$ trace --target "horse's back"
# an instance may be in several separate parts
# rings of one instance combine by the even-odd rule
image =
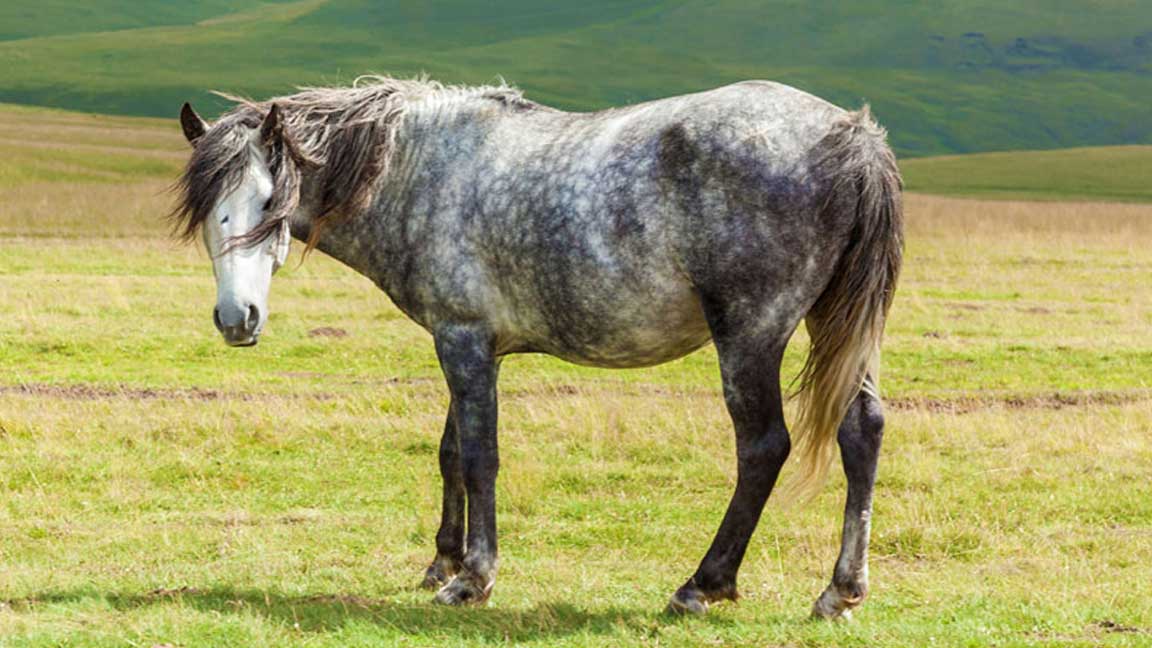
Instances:
[[[756,291],[779,311],[775,294],[786,295],[790,311],[815,298],[807,268],[817,245],[811,234],[819,190],[808,176],[809,153],[844,111],[803,92],[768,82],[750,82],[598,113],[576,114],[547,109],[506,111],[491,122],[473,159],[448,186],[465,187],[475,197],[459,205],[450,217],[468,223],[458,245],[446,246],[442,265],[469,258],[468,281],[484,285],[474,306],[499,329],[502,350],[546,352],[578,363],[619,367],[657,364],[685,355],[711,339],[702,297],[743,290]],[[803,315],[788,315],[779,325],[786,326]],[[445,293],[464,282],[452,281]]]

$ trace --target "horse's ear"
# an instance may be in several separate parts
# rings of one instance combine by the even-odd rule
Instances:
[[[266,144],[270,144],[279,133],[281,117],[278,104],[273,103],[260,128],[260,133],[262,141]]]
[[[184,103],[180,113],[180,121],[183,132],[188,142],[194,146],[197,140],[205,134],[208,129],[208,125],[195,111],[188,102]]]
[[[274,103],[265,117],[260,127],[260,133],[261,141],[267,146],[272,147],[279,144],[297,164],[303,167],[313,169],[320,167],[321,163],[300,148],[292,137],[283,120],[283,112],[279,105]]]

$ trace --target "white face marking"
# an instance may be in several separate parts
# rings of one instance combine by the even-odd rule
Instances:
[[[289,240],[287,227],[261,244],[252,247],[230,246],[229,241],[234,237],[248,233],[264,220],[264,208],[272,194],[273,180],[265,164],[262,154],[253,146],[254,155],[239,186],[223,198],[203,226],[203,236],[206,248],[213,261],[213,269],[217,285],[216,323],[228,344],[236,346],[247,346],[255,343],[267,320],[271,277],[287,256]]]

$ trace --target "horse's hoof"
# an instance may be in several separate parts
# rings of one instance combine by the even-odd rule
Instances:
[[[421,584],[421,588],[435,591],[439,589],[449,582],[456,571],[450,561],[437,557],[427,569]]]
[[[453,606],[480,605],[486,603],[490,595],[494,580],[485,586],[481,586],[475,582],[475,577],[463,574],[459,574],[451,579],[444,586],[440,588],[435,597],[434,602],[440,604]]]
[[[700,616],[707,613],[709,606],[707,599],[700,592],[696,591],[686,592],[681,590],[676,592],[671,598],[665,610],[666,614],[677,616]]]
[[[833,621],[849,621],[852,617],[852,608],[858,607],[863,600],[864,596],[844,596],[833,586],[828,586],[814,604],[811,613],[811,618]]]
[[[696,585],[695,578],[691,580],[676,591],[670,600],[665,613],[676,615],[702,615],[707,612],[711,603],[724,600],[737,601],[740,597],[734,582],[716,589],[705,590]]]

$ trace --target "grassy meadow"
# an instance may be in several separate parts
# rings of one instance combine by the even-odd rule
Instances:
[[[870,598],[851,623],[809,622],[808,609],[829,578],[838,548],[844,481],[837,473],[816,500],[793,509],[771,503],[749,550],[741,577],[742,602],[718,605],[706,618],[674,619],[660,614],[669,595],[692,572],[719,522],[735,481],[733,443],[711,348],[659,368],[625,371],[592,370],[541,357],[514,357],[505,362],[501,382],[500,577],[489,607],[444,609],[416,586],[433,551],[440,497],[436,450],[447,400],[428,335],[407,320],[369,282],[319,254],[284,268],[274,281],[271,320],[259,346],[227,349],[210,322],[215,293],[205,252],[170,241],[163,220],[169,186],[187,152],[174,123],[0,107],[0,646],[370,646],[381,645],[678,646],[1152,646],[1152,204],[1130,172],[1102,175],[1085,190],[1044,184],[1043,164],[1070,169],[1076,156],[923,160],[908,168],[910,186],[919,192],[1044,198],[1032,201],[908,195],[906,269],[887,335],[884,382],[889,418],[875,507]],[[1027,179],[981,190],[986,167]],[[787,356],[789,373],[803,362],[802,333]],[[1094,150],[1096,160],[1137,152]]]
[[[1148,176],[1152,165],[1152,146],[1117,146],[1113,147],[1086,147],[1047,151],[989,153],[910,159],[902,162],[901,166],[907,190],[914,192],[925,191],[940,195],[1002,199],[1022,199],[1046,201],[1087,200],[1130,202],[1152,202],[1152,182]]]

